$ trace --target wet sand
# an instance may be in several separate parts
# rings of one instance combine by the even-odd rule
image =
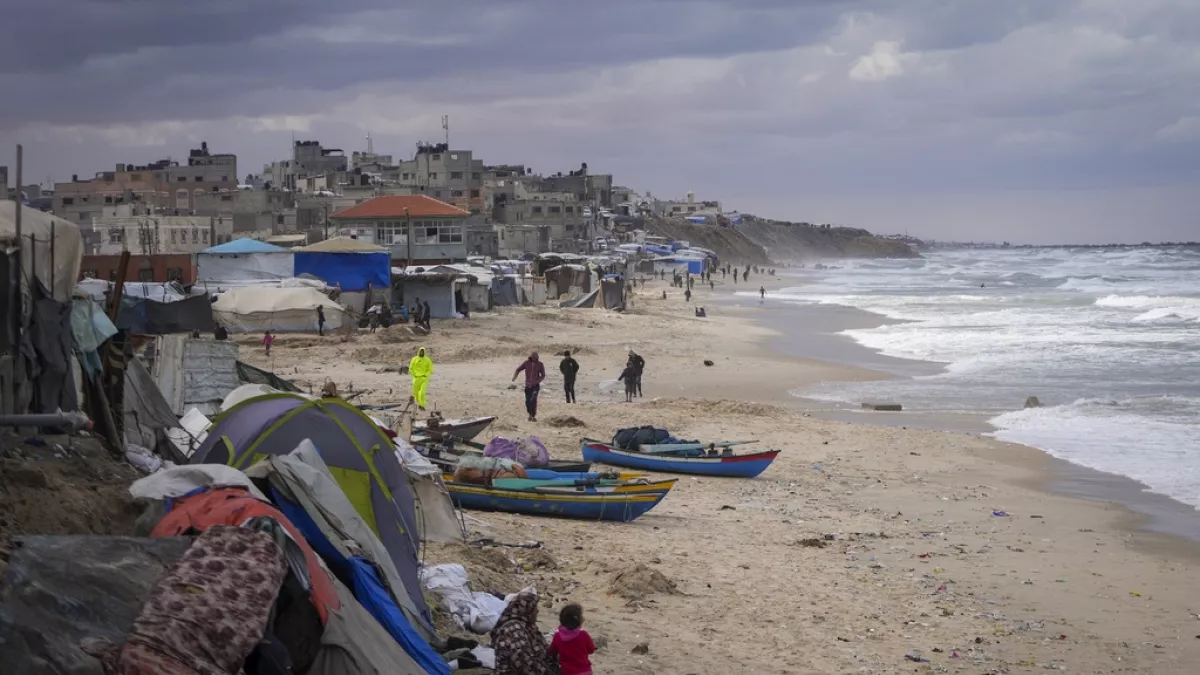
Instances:
[[[830,381],[867,380],[887,376],[879,370],[779,353],[772,347],[779,333],[750,319],[755,309],[723,306],[718,293],[698,286],[692,305],[660,281],[638,290],[628,313],[523,307],[472,316],[470,321],[434,322],[434,335],[418,339],[399,328],[351,339],[280,335],[269,361],[245,338],[243,359],[318,389],[327,377],[373,404],[406,400],[409,378],[386,370],[407,362],[419,344],[429,346],[436,369],[430,385],[430,402],[447,416],[499,414],[492,432],[508,436],[536,434],[561,458],[578,458],[581,436],[608,438],[616,428],[647,424],[665,426],[684,438],[759,438],[758,447],[782,448],[780,459],[756,481],[683,477],[661,505],[635,523],[611,524],[468,512],[472,534],[507,542],[544,541],[542,558],[496,576],[505,559],[525,560],[517,549],[489,549],[501,558],[485,566],[459,546],[429,546],[426,560],[466,559],[482,590],[508,592],[533,584],[545,595],[541,624],[552,631],[558,607],[569,599],[584,604],[587,628],[607,645],[594,657],[595,673],[669,673],[1030,672],[1053,668],[1077,672],[1191,673],[1200,659],[1199,549],[1189,541],[1137,530],[1144,518],[1115,503],[1073,498],[1044,489],[1058,475],[1051,459],[1039,451],[971,434],[821,419],[789,391]],[[525,422],[522,392],[509,384],[514,368],[534,349],[549,363],[538,423]],[[630,347],[646,357],[645,398],[628,405],[612,385]],[[577,406],[561,402],[555,353],[569,347],[581,363]],[[674,593],[639,585],[613,579],[631,568],[657,572],[677,585]],[[692,316],[695,302],[708,307],[708,320]],[[820,337],[812,337],[813,352],[830,356]],[[568,414],[584,427],[563,426]],[[913,650],[929,663],[907,660]],[[794,339],[794,354],[808,354]]]

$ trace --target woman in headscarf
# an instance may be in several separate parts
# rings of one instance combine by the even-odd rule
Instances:
[[[426,395],[429,379],[433,371],[433,365],[431,360],[427,355],[425,347],[421,347],[410,361],[409,370],[412,380],[412,396],[421,410],[426,410]]]
[[[523,591],[511,601],[502,614],[491,634],[495,657],[495,675],[556,675],[560,672],[556,659],[550,656],[547,643],[537,627],[538,605],[537,596]]]

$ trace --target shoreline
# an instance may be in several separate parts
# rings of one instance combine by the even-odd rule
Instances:
[[[825,381],[876,379],[879,372],[778,353],[767,346],[777,333],[720,303],[721,293],[699,288],[690,305],[663,281],[638,289],[627,313],[545,307],[504,309],[462,321],[434,321],[434,334],[419,338],[399,329],[345,338],[283,335],[266,359],[251,336],[241,337],[244,360],[316,389],[329,376],[344,390],[364,390],[363,402],[389,403],[407,398],[408,379],[393,372],[420,346],[430,347],[436,370],[430,384],[430,404],[448,416],[498,415],[492,435],[538,435],[556,458],[577,458],[580,437],[606,437],[620,427],[651,424],[691,438],[758,438],[760,447],[784,450],[769,470],[754,481],[683,477],[658,507],[633,523],[611,524],[466,511],[472,535],[504,542],[543,542],[535,564],[517,550],[486,556],[466,545],[430,545],[426,562],[465,562],[475,590],[508,593],[533,585],[546,596],[541,627],[552,631],[554,610],[567,600],[584,604],[590,632],[608,642],[594,660],[596,673],[809,672],[912,672],[905,654],[914,650],[948,672],[1018,672],[1035,666],[1085,672],[1188,673],[1200,659],[1195,612],[1200,596],[1192,580],[1200,569],[1200,548],[1179,538],[1131,532],[1137,517],[1119,505],[1043,491],[1033,484],[1047,476],[1048,456],[1039,451],[971,434],[831,421],[809,412],[788,390]],[[514,368],[534,349],[549,363],[537,423],[524,422],[522,393],[510,383]],[[618,373],[630,347],[647,358],[646,397],[628,405],[607,385]],[[563,403],[554,353],[570,348],[581,364],[577,405]],[[630,575],[659,574],[671,583],[628,590],[619,585]],[[692,316],[694,304],[710,306],[707,320]]]
[[[908,378],[945,372],[942,363],[886,356],[837,333],[848,329],[871,328],[900,322],[875,313],[840,305],[806,306],[780,301],[774,306],[760,306],[732,301],[728,306],[773,333],[761,345],[787,358],[802,358],[876,372],[879,379]],[[1038,446],[1010,443],[1036,453],[1046,460],[1038,470],[1045,475],[1027,483],[1039,491],[1116,504],[1128,510],[1138,533],[1179,537],[1191,543],[1200,544],[1200,509],[1154,491],[1144,483],[1123,475],[1094,469],[1059,458]],[[906,411],[898,413],[862,411],[832,402],[806,396],[802,392],[813,387],[801,386],[787,392],[809,406],[803,412],[834,421],[888,427],[910,427],[949,432],[967,433],[994,440],[989,413],[971,413]],[[804,354],[792,346],[797,342],[788,338],[788,328],[801,322],[800,317],[787,315],[815,309],[822,315],[815,325],[833,332],[819,334],[804,324]],[[1019,465],[1035,462],[1036,456],[1012,460]],[[776,279],[773,290],[791,286]]]

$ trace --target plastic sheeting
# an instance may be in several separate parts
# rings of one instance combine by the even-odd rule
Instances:
[[[122,288],[122,294],[124,298],[146,298],[165,303],[180,301],[188,297],[183,288],[178,282],[155,283],[127,281]],[[107,298],[106,294],[110,292],[113,286],[113,282],[92,278],[85,278],[77,283],[77,290],[82,291],[98,302],[105,302]]]
[[[246,253],[222,253],[205,251],[196,255],[197,275],[196,285],[220,286],[223,282],[226,286],[238,286],[240,281],[277,281],[295,277],[293,253],[289,251]]]
[[[80,273],[83,251],[82,239],[78,226],[68,221],[28,207],[22,207],[22,285],[28,292],[31,272],[45,285],[55,300],[65,303],[71,299]],[[15,226],[16,202],[0,198],[0,243],[15,243]]]
[[[117,324],[118,328],[136,334],[155,334],[188,333],[195,331],[210,332],[215,329],[212,304],[207,296],[194,296],[174,301],[162,302],[147,298],[123,297]]]
[[[4,674],[104,675],[100,662],[79,649],[80,642],[88,637],[105,638],[121,645],[156,582],[191,546],[190,538],[151,539],[102,536],[26,536],[14,551],[5,573],[0,608],[0,661]]]
[[[438,597],[446,609],[460,625],[476,634],[486,634],[492,630],[506,607],[507,602],[489,593],[473,592],[469,589],[468,577],[465,568],[459,564],[450,563],[426,567],[421,570],[420,575],[424,587]]]
[[[374,290],[389,289],[391,285],[391,255],[386,252],[327,252],[302,250],[295,253],[295,275],[309,274],[332,286],[338,286],[344,291],[353,292],[366,291],[368,286]]]
[[[175,466],[135,481],[128,490],[133,498],[143,500],[162,500],[180,498],[199,488],[237,487],[245,489],[262,501],[268,501],[245,473],[226,465],[209,464],[197,465]]]
[[[527,467],[543,467],[549,465],[550,457],[545,445],[535,436],[518,438],[514,441],[501,436],[495,436],[487,443],[483,452],[485,457],[493,457],[507,459],[517,462]]]
[[[261,332],[269,330],[280,332],[316,332],[318,328],[317,307],[322,307],[326,319],[325,328],[334,331],[354,325],[341,306],[314,288],[234,288],[222,294],[212,306],[216,321],[232,332]]]

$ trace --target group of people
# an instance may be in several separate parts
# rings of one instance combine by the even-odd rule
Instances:
[[[415,298],[415,303],[410,311],[413,321],[415,325],[423,328],[427,331],[432,330],[429,321],[431,315],[431,310],[428,302],[426,300],[423,304],[420,298]]]
[[[518,376],[524,374],[524,386],[525,404],[529,422],[537,422],[538,399],[541,386],[546,377],[546,370],[537,352],[532,352],[529,357],[516,368],[512,378],[515,383]],[[631,402],[634,395],[642,397],[642,376],[645,366],[645,359],[630,349],[626,365],[619,379],[625,383],[626,401]],[[559,370],[563,377],[564,395],[567,403],[576,403],[575,385],[580,366],[568,349],[559,365]]]

